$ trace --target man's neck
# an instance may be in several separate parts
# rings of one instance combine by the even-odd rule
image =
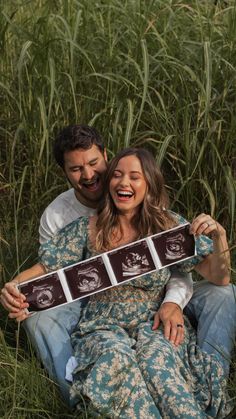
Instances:
[[[75,196],[78,201],[83,205],[86,207],[93,209],[96,209],[98,205],[98,202],[96,201],[91,201],[86,199],[82,196],[79,193],[79,192],[74,189]]]

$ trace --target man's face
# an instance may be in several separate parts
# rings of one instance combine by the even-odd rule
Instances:
[[[98,203],[101,198],[103,193],[103,181],[107,166],[106,162],[107,162],[106,152],[102,153],[96,145],[92,145],[90,149],[85,150],[80,148],[75,150],[66,152],[64,155],[64,171],[68,180],[74,189],[77,198],[82,204],[95,209]]]

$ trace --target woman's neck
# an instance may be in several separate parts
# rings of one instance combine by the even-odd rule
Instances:
[[[112,245],[112,249],[132,242],[138,240],[138,232],[136,228],[132,225],[132,221],[133,215],[129,214],[118,214],[118,224],[115,228],[113,232]],[[97,219],[97,215],[90,218],[89,225],[89,239],[92,247],[95,247],[95,243],[97,234],[97,229],[96,225]]]
[[[129,214],[120,214],[118,217],[118,225],[115,231],[114,232],[114,246],[118,246],[132,242],[136,240],[138,235],[137,229],[133,226],[132,221],[133,215]]]
[[[121,213],[123,214],[118,214],[118,222],[122,230],[125,229],[131,228],[133,224],[132,221],[134,217],[134,213]]]

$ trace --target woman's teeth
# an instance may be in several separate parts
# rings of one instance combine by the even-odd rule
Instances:
[[[133,196],[133,193],[128,191],[117,191],[118,196],[121,197],[125,197],[129,198]]]

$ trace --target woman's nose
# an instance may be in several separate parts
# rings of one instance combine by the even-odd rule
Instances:
[[[121,179],[120,180],[120,185],[124,187],[129,185],[130,184],[129,177],[127,175],[123,175]]]

